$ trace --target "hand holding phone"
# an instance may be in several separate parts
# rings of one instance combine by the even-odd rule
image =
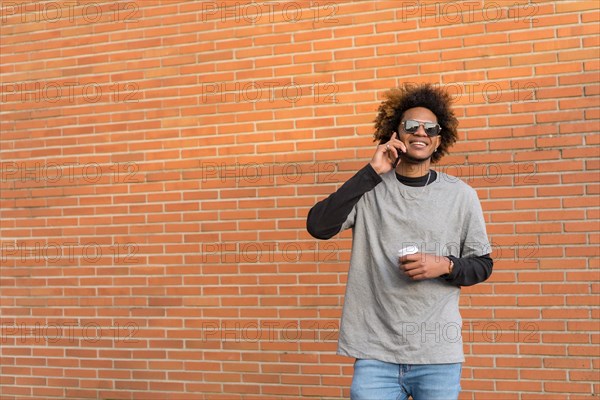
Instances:
[[[406,145],[398,139],[398,135],[395,131],[388,142],[379,145],[370,163],[374,170],[380,175],[388,172],[396,167],[400,159],[399,155],[402,152],[406,152]]]

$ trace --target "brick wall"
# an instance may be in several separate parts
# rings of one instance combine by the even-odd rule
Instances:
[[[598,304],[599,9],[597,1],[312,1],[253,3],[226,1],[2,1],[1,5],[0,296],[0,398],[5,399],[196,399],[347,398],[353,361],[334,354],[350,249],[349,231],[327,242],[314,241],[304,230],[306,211],[365,164],[374,150],[372,122],[383,91],[404,82],[431,82],[444,86],[455,96],[461,139],[437,168],[465,180],[477,189],[483,205],[496,262],[491,280],[462,292],[466,360],[461,399],[590,399],[599,394]]]

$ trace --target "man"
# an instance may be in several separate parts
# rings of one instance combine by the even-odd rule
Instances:
[[[351,389],[351,399],[395,400],[412,398],[418,400],[456,399],[460,391],[460,376],[464,359],[461,332],[462,322],[458,307],[460,288],[482,282],[490,276],[493,264],[482,211],[476,192],[464,182],[431,168],[457,139],[458,122],[451,108],[451,97],[441,88],[427,84],[390,89],[380,107],[375,122],[375,139],[380,142],[370,162],[329,197],[317,203],[310,211],[307,218],[307,229],[314,238],[329,239],[344,229],[353,228],[353,244],[338,344],[338,354],[356,358]],[[413,254],[399,254],[400,249],[413,249]]]

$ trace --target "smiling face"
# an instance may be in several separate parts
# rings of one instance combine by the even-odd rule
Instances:
[[[421,107],[417,107],[406,110],[401,119],[401,122],[398,128],[399,138],[405,145],[408,151],[402,156],[403,162],[416,163],[428,162],[434,152],[439,145],[441,140],[440,136],[429,137],[425,132],[423,124],[412,134],[405,131],[402,125],[402,121],[415,120],[421,123],[437,123],[437,117],[428,109]]]

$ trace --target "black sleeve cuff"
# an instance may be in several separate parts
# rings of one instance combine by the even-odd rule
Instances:
[[[476,257],[459,258],[452,256],[447,256],[453,261],[454,265],[452,272],[449,274],[443,275],[442,278],[448,282],[460,286],[471,286],[487,280],[492,273],[493,265],[493,260],[488,253],[482,256]]]

